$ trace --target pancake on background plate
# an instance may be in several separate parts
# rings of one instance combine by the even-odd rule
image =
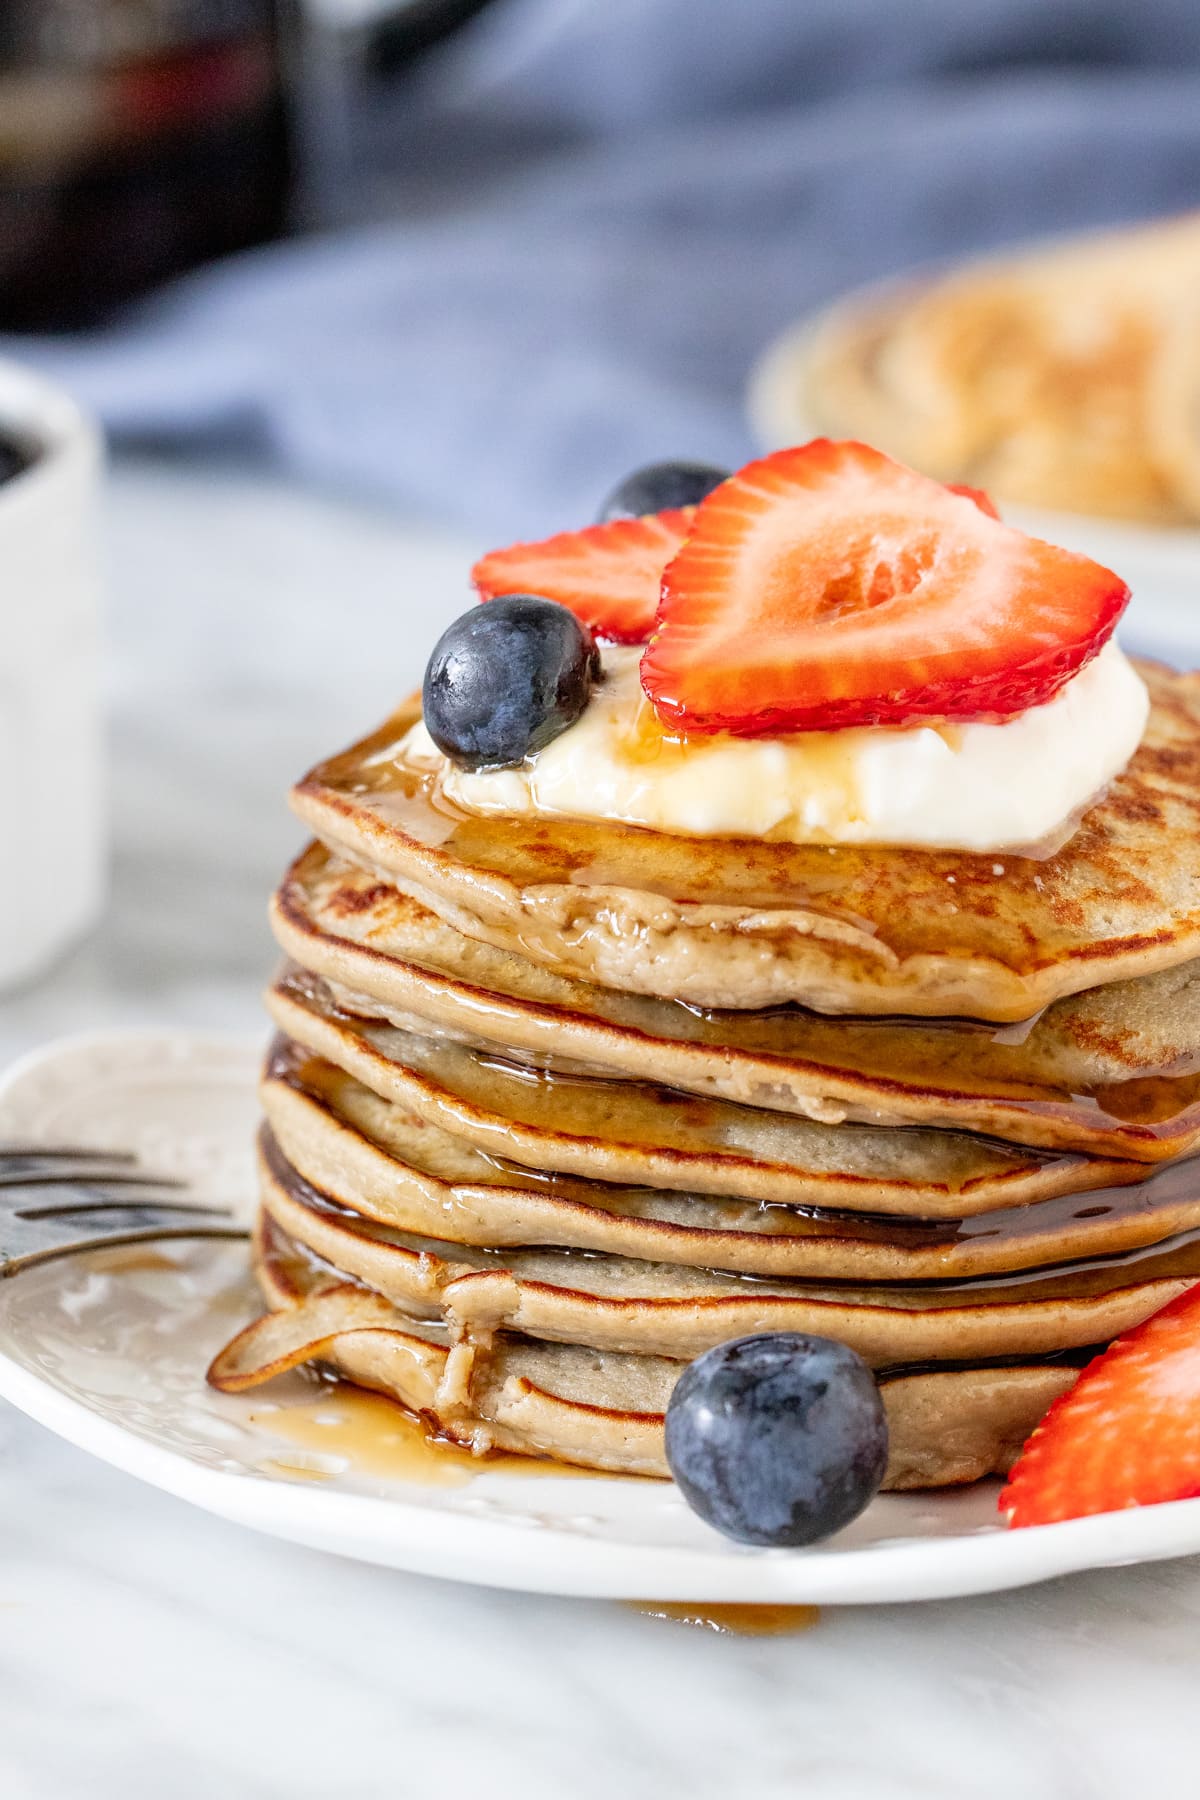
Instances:
[[[818,329],[806,364],[801,405],[815,426],[833,433],[861,436],[942,480],[974,482],[1015,503],[1175,525],[1200,519],[1200,213],[995,256],[929,281],[901,282],[832,308]]]
[[[944,487],[861,445],[817,441],[728,475],[683,464],[640,473],[599,525],[485,556],[474,573],[483,600],[434,647],[422,698],[298,783],[293,806],[317,837],[282,878],[271,916],[286,961],[266,1000],[278,1033],[263,1070],[257,1270],[267,1307],[213,1362],[212,1382],[236,1392],[308,1363],[392,1396],[448,1439],[618,1472],[666,1476],[695,1374],[759,1333],[795,1350],[797,1381],[827,1339],[852,1351],[890,1445],[863,1493],[1001,1474],[1093,1353],[1179,1298],[1200,1271],[1200,679],[1125,659],[1112,632],[1129,595],[1117,574],[1005,526],[985,493]],[[766,1399],[751,1383],[730,1415],[753,1447]]]

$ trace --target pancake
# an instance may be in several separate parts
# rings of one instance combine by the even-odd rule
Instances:
[[[338,1007],[327,986],[291,972],[266,995],[268,1010],[288,1038],[348,1073],[387,1101],[488,1156],[528,1171],[772,1203],[957,1219],[1007,1206],[1023,1206],[1053,1196],[1138,1181],[1144,1164],[1023,1150],[961,1132],[848,1124],[836,1126],[688,1094],[656,1084],[539,1069],[498,1055],[356,1016]]]
[[[533,1172],[495,1159],[399,1103],[385,1100],[339,1069],[286,1044],[277,1047],[269,1059],[261,1093],[266,1117],[283,1158],[312,1188],[368,1220],[409,1233],[489,1249],[549,1246],[774,1278],[892,1281],[959,1279],[982,1274],[1004,1274],[1140,1249],[1200,1228],[1200,1159],[1177,1164],[1134,1186],[1089,1191],[966,1220],[910,1221],[599,1182]]]
[[[1158,461],[1167,473],[1174,490],[1193,520],[1200,518],[1200,321],[1196,296],[1195,284],[1163,333],[1148,386],[1147,408]]]
[[[313,1265],[284,1234],[266,1222],[256,1235],[256,1269],[270,1310],[217,1355],[208,1380],[225,1392],[244,1392],[291,1368],[315,1361],[374,1391],[390,1395],[444,1437],[466,1444],[482,1455],[493,1449],[545,1456],[603,1471],[666,1477],[662,1416],[681,1365],[665,1359],[617,1355],[500,1336],[486,1344],[452,1345],[444,1326],[414,1317],[362,1288],[338,1283]],[[1053,1400],[1071,1386],[1077,1370],[1067,1363],[1027,1364],[899,1374],[881,1384],[891,1440],[885,1490],[945,1485],[1006,1473],[1024,1441]]]
[[[1042,857],[784,844],[760,840],[686,838],[593,821],[469,816],[450,810],[431,778],[398,760],[399,744],[418,714],[411,703],[360,744],[318,766],[293,792],[293,807],[320,838],[472,937],[607,987],[702,1005],[746,1010],[799,1001],[820,1011],[1025,1020],[1058,997],[1176,965],[1200,954],[1200,677],[1143,664],[1153,703],[1146,734],[1134,758],[1056,852]]]
[[[272,906],[273,929],[286,954],[329,984],[343,1011],[377,1015],[428,1036],[444,1036],[562,1069],[597,1070],[830,1123],[931,1124],[988,1133],[1017,1144],[1150,1161],[1183,1154],[1200,1142],[1200,961],[1064,998],[1026,1026],[1002,1029],[959,1021],[831,1018],[790,1006],[762,1013],[699,1010],[683,1004],[616,992],[541,968],[524,957],[463,936],[426,908],[312,845],[286,875]],[[306,984],[292,976],[286,984],[303,1002]]]
[[[553,1248],[489,1250],[380,1225],[355,1213],[299,1176],[266,1130],[260,1153],[260,1200],[273,1223],[344,1278],[352,1278],[419,1317],[444,1318],[457,1338],[477,1338],[500,1330],[589,1348],[689,1359],[730,1338],[765,1330],[798,1330],[831,1336],[851,1345],[871,1366],[1049,1354],[1108,1340],[1165,1305],[1200,1275],[1200,1244],[1185,1236],[1149,1250],[1073,1263],[1020,1276],[932,1283],[856,1284],[756,1278],[620,1256]]]
[[[1002,501],[1167,524],[1183,522],[1190,509],[1164,454],[1153,401],[1164,341],[1174,321],[1154,318],[1139,304],[1092,307],[1080,315],[1082,281],[1055,299],[1065,303],[1058,308],[1017,293],[985,267],[928,287],[906,284],[834,307],[814,332],[803,375],[804,403],[813,428],[830,436],[862,438],[939,480],[970,480]]]
[[[941,480],[970,480],[1003,497],[1043,507],[1167,522],[1197,516],[1196,455],[1178,457],[1162,403],[1182,386],[1173,350],[1195,335],[1194,299],[1200,280],[1200,215],[1193,215],[980,260],[935,280],[891,285],[832,309],[814,335],[806,365],[803,408],[817,430],[866,439]]]

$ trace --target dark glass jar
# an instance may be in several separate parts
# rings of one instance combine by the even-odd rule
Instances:
[[[196,263],[277,235],[285,221],[289,183],[289,156],[275,0],[3,0],[0,4],[0,329],[64,328],[94,323],[119,302]]]

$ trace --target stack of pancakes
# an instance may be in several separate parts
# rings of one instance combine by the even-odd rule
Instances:
[[[1136,759],[1055,853],[1035,857],[681,838],[592,821],[463,816],[402,753],[414,707],[301,782],[293,803],[317,835],[276,894],[274,928],[288,960],[267,1002],[279,1032],[265,1069],[257,1264],[269,1311],[216,1358],[211,1379],[234,1391],[311,1360],[397,1398],[450,1438],[609,1469],[664,1475],[663,1411],[683,1363],[719,1341],[769,1328],[807,1330],[847,1341],[878,1371],[891,1428],[890,1487],[946,1484],[1000,1471],[1088,1356],[1200,1277],[1200,1166],[1190,1160],[1200,1129],[1200,679],[1144,666],[1154,708]]]

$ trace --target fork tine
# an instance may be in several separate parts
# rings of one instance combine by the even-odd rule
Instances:
[[[71,1211],[108,1205],[130,1206],[154,1203],[157,1199],[171,1205],[202,1204],[189,1198],[176,1199],[175,1195],[190,1196],[189,1184],[179,1181],[157,1179],[148,1175],[139,1179],[64,1175],[55,1180],[44,1179],[0,1181],[0,1231],[5,1221],[37,1208],[47,1211]]]
[[[8,1216],[0,1233],[0,1245],[12,1255],[22,1256],[43,1246],[90,1238],[100,1241],[120,1230],[187,1230],[204,1220],[227,1227],[233,1217],[228,1209],[202,1206],[179,1206],[168,1201],[161,1204],[116,1201],[94,1205],[85,1203],[17,1211]]]
[[[110,1164],[133,1164],[138,1160],[136,1154],[130,1151],[101,1149],[92,1147],[63,1145],[47,1146],[42,1144],[0,1143],[0,1163],[9,1158],[22,1158],[61,1159],[82,1158]]]
[[[158,1176],[137,1166],[137,1159],[126,1152],[95,1152],[63,1146],[27,1147],[10,1144],[0,1148],[0,1276],[12,1275],[36,1263],[110,1245],[149,1242],[159,1239],[244,1237],[247,1233],[233,1220],[230,1210],[185,1197],[190,1183],[179,1178]]]
[[[134,1185],[150,1183],[173,1186],[183,1185],[171,1177],[157,1177],[138,1167],[138,1158],[131,1153],[123,1151],[91,1150],[84,1147],[0,1144],[0,1188],[35,1182],[52,1183],[62,1181],[94,1178]]]
[[[36,1247],[16,1254],[0,1250],[0,1279],[18,1274],[31,1267],[55,1259],[102,1248],[170,1240],[227,1239],[244,1238],[247,1234],[244,1227],[216,1222],[210,1225],[196,1223],[167,1225],[160,1223],[114,1229],[102,1233],[94,1232],[84,1237],[66,1238],[56,1242],[42,1242]]]
[[[14,1164],[7,1170],[0,1164],[0,1189],[29,1186],[50,1187],[72,1185],[78,1182],[102,1182],[108,1187],[140,1188],[144,1187],[184,1189],[189,1184],[180,1178],[158,1176],[151,1173],[113,1171],[105,1166],[84,1165],[70,1169],[60,1166],[53,1169]]]
[[[128,1152],[98,1150],[80,1146],[48,1146],[0,1143],[0,1181],[10,1175],[45,1171],[51,1173],[67,1173],[77,1165],[115,1175],[124,1170],[134,1170],[138,1164],[137,1156]]]
[[[90,1199],[18,1208],[11,1214],[14,1219],[31,1220],[66,1216],[123,1213],[136,1213],[141,1217],[164,1217],[180,1214],[191,1215],[199,1214],[227,1218],[232,1216],[232,1209],[196,1202],[163,1200],[160,1204],[138,1201],[131,1202],[115,1196],[111,1198]]]

